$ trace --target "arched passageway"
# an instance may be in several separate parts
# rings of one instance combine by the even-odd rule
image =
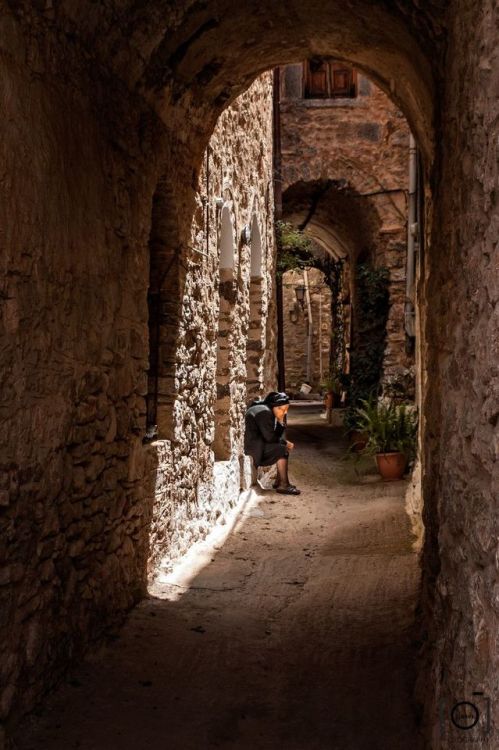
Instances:
[[[342,61],[316,59],[280,68],[279,106],[282,156],[283,218],[302,230],[333,257],[345,257],[349,288],[336,291],[332,297],[345,298],[352,313],[349,339],[354,341],[354,370],[366,369],[366,357],[360,353],[359,332],[364,329],[364,351],[379,352],[374,358],[381,360],[383,393],[414,394],[413,330],[409,326],[410,275],[415,265],[408,244],[408,225],[415,222],[414,199],[409,197],[410,175],[416,171],[415,158],[411,162],[410,133],[406,119],[390,98],[362,73]],[[385,271],[388,285],[388,317],[383,313],[381,296],[379,312],[373,302],[359,297],[357,286],[364,285],[364,298],[367,290],[361,279],[375,283],[375,277],[382,284]],[[359,393],[377,382],[379,367],[374,367],[369,377],[360,377],[365,386],[353,388]],[[336,326],[342,329],[338,300],[334,302],[332,311]],[[379,341],[375,343],[372,334],[374,323],[372,316],[379,318]]]
[[[333,181],[324,181],[299,182],[290,186],[283,195],[283,215],[285,219],[300,227],[321,247],[337,259],[350,257],[353,262],[362,251],[374,256],[381,222],[381,218],[376,208],[369,199],[364,199],[346,183],[338,184]]]
[[[288,187],[283,196],[283,218],[297,228],[301,228],[325,256],[344,261],[345,287],[338,292],[349,306],[352,318],[351,342],[353,347],[361,343],[357,334],[362,327],[366,332],[360,336],[368,347],[374,345],[372,320],[360,320],[370,312],[366,309],[361,313],[363,302],[359,295],[362,272],[370,268],[386,271],[387,309],[383,324],[385,333],[380,341],[380,380],[388,390],[397,384],[409,395],[414,394],[414,357],[407,349],[407,336],[405,332],[404,305],[406,294],[405,266],[406,262],[407,211],[405,193],[400,189],[402,201],[387,200],[378,190],[375,195],[359,193],[351,188],[346,181],[321,180],[309,182],[298,182]],[[408,186],[407,165],[408,147],[405,154],[405,172],[401,176],[400,183],[406,191]]]
[[[497,402],[493,389],[497,359],[496,160],[497,119],[489,93],[498,73],[493,0],[430,3],[423,9],[409,0],[395,4],[312,0],[308,4],[274,2],[181,4],[173,12],[160,1],[141,6],[125,3],[113,14],[101,4],[74,3],[56,8],[18,4],[4,12],[2,47],[5,113],[1,141],[8,184],[2,225],[12,227],[11,216],[19,217],[6,239],[3,262],[8,274],[2,297],[6,343],[4,482],[1,498],[7,517],[7,551],[5,645],[9,659],[2,715],[13,717],[30,707],[61,671],[76,649],[101,633],[143,594],[150,505],[144,494],[145,450],[142,446],[147,348],[148,245],[152,198],[161,174],[172,184],[184,262],[199,266],[190,231],[199,210],[196,190],[205,150],[220,113],[265,69],[317,55],[346,59],[370,76],[400,105],[423,153],[427,180],[427,251],[423,259],[420,304],[423,454],[426,542],[423,560],[424,659],[420,690],[432,744],[438,743],[437,703],[462,698],[474,689],[494,695],[498,659],[494,635],[497,618],[494,598]],[[205,453],[187,409],[180,408],[189,438]],[[42,633],[50,633],[51,648],[42,652]],[[176,448],[180,467],[188,448]],[[197,299],[182,302],[192,311]],[[33,664],[33,681],[25,683]]]

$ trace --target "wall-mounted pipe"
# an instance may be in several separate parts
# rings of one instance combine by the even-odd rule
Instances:
[[[319,331],[319,379],[321,384],[323,381],[323,364],[322,357],[323,353],[322,340],[322,291],[320,286],[319,289],[319,319],[318,323]]]
[[[417,148],[415,140],[411,133],[409,147],[409,180],[408,213],[407,250],[406,279],[405,322],[405,330],[407,335],[413,339],[415,336],[415,257],[416,243],[418,234],[417,211]]]
[[[273,178],[274,200],[274,218],[276,223],[282,219],[282,165],[281,142],[280,97],[280,68],[276,67],[273,72]],[[284,340],[283,301],[282,274],[276,272],[276,280],[275,287],[276,291],[277,335],[277,361],[278,389],[283,392],[286,386],[285,371]],[[280,249],[280,234],[276,232],[276,246],[278,254]]]
[[[305,297],[307,308],[308,321],[307,338],[307,358],[306,377],[306,381],[309,385],[311,383],[312,367],[312,350],[313,328],[312,310],[308,274],[307,268],[305,268],[303,272],[304,277]]]

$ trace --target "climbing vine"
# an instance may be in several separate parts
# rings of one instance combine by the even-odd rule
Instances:
[[[329,368],[331,372],[342,373],[344,372],[346,362],[345,341],[345,327],[343,298],[344,280],[344,261],[341,259],[336,260],[328,255],[323,258],[317,259],[315,265],[323,272],[325,280],[331,291],[331,340]]]
[[[312,246],[312,241],[300,230],[294,227],[288,222],[278,221],[276,225],[277,251],[276,271],[277,275],[281,277],[288,271],[293,270],[297,270],[316,265],[316,260],[311,252]]]
[[[375,267],[369,263],[360,263],[356,269],[356,309],[350,365],[350,379],[348,393],[350,409],[346,416],[347,425],[354,420],[354,411],[360,399],[367,399],[372,395],[377,395],[382,372],[383,360],[386,342],[386,326],[389,308],[389,273],[386,267]]]

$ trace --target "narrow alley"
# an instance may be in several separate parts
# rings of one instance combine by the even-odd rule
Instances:
[[[497,0],[249,0],[243,4],[225,0],[9,0],[0,5],[0,355],[0,750],[398,750],[499,749],[499,157],[499,5]],[[273,464],[279,486],[255,479]]]
[[[153,585],[151,596],[132,611],[125,627],[111,638],[111,643],[74,670],[41,710],[24,721],[15,736],[17,750],[154,750],[195,750],[221,747],[255,750],[282,748],[288,750],[415,750],[420,747],[412,706],[413,656],[410,640],[419,582],[418,562],[404,500],[407,482],[378,483],[372,458],[345,459],[346,444],[342,429],[328,426],[316,406],[292,406],[288,436],[297,443],[291,466],[292,478],[302,490],[301,496],[282,496],[258,489],[243,493],[239,516],[225,542],[215,542],[207,565],[190,581],[186,576]]]

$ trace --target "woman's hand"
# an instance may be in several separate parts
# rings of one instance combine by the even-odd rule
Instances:
[[[290,442],[291,441],[286,441],[286,445],[288,450],[290,450],[290,451],[294,449],[294,443]]]

